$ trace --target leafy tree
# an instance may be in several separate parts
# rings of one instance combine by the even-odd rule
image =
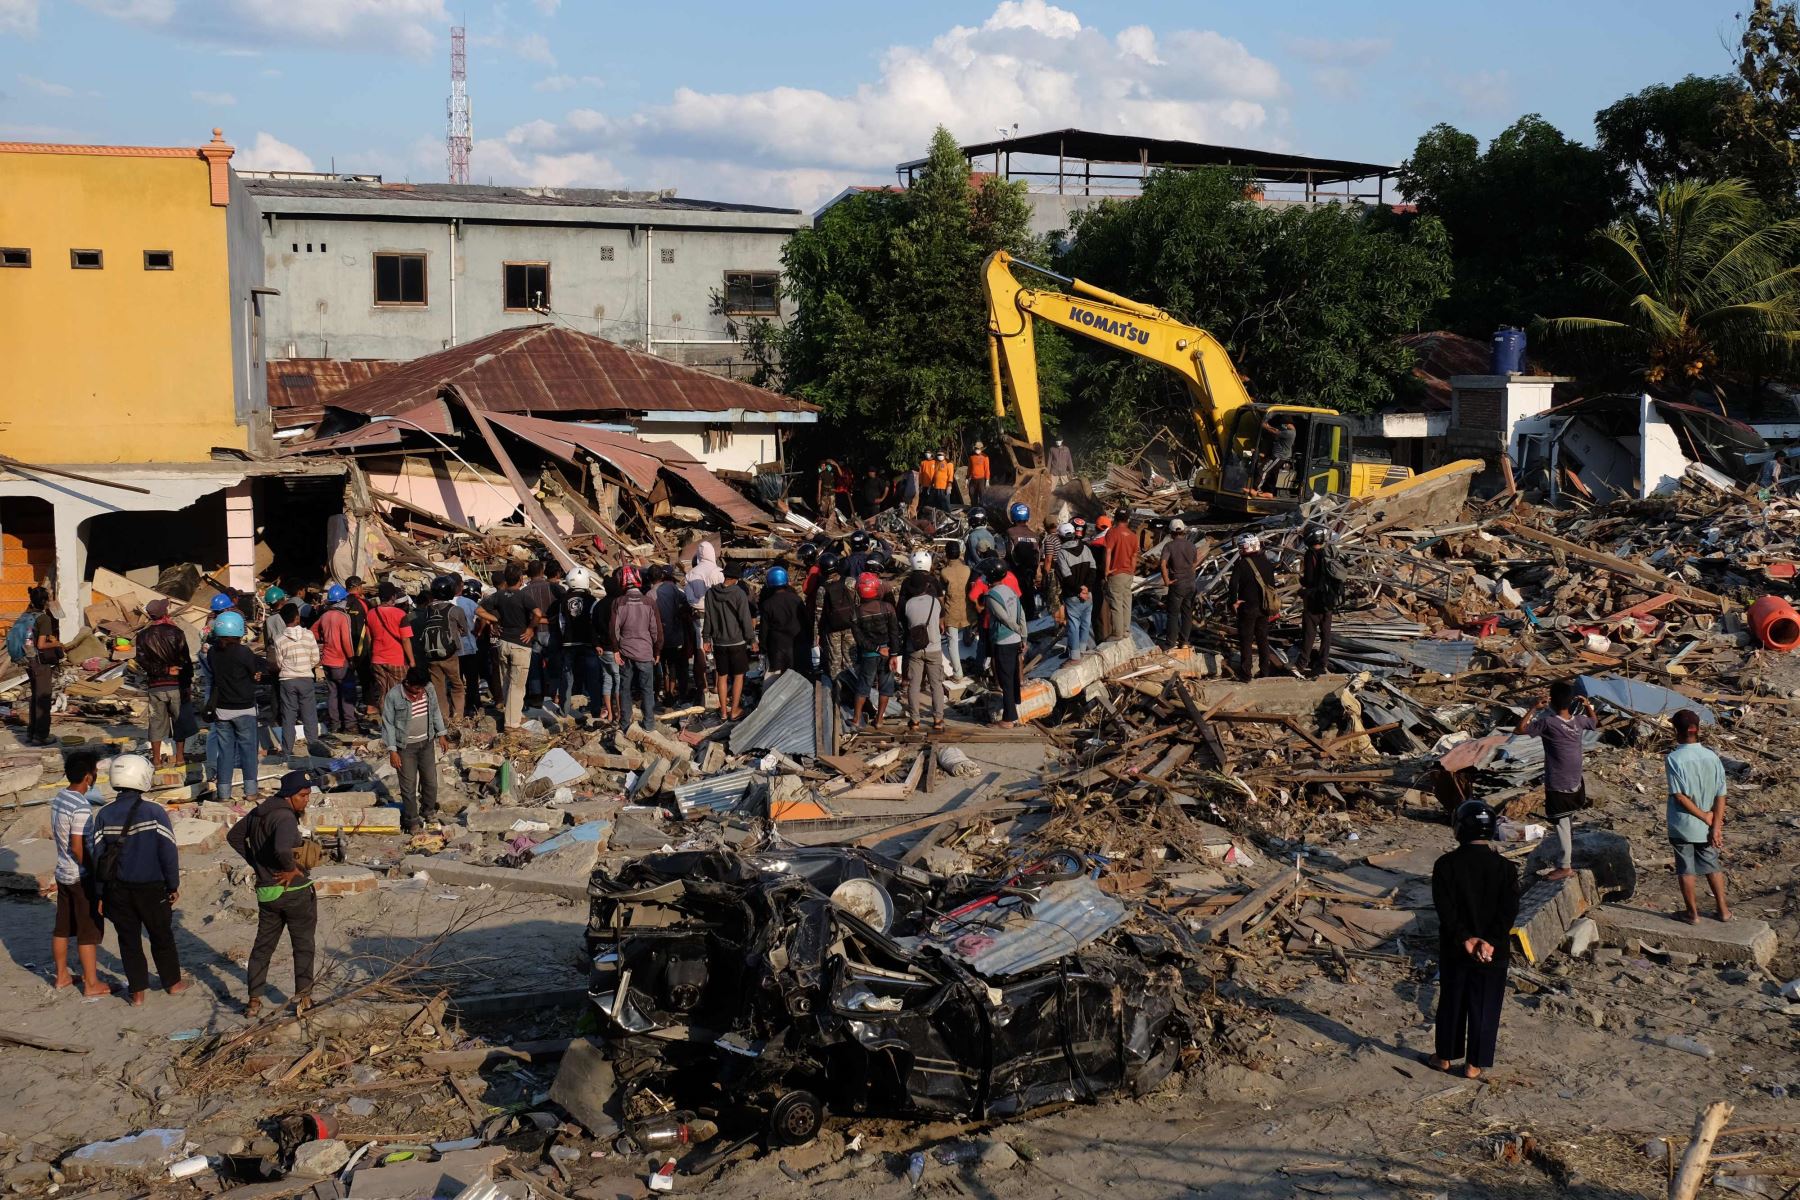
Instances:
[[[1800,244],[1800,219],[1770,220],[1743,179],[1717,182],[1681,181],[1660,188],[1648,213],[1623,219],[1599,232],[1599,259],[1592,276],[1604,303],[1598,315],[1561,317],[1544,322],[1552,335],[1597,340],[1623,353],[1654,390],[1680,399],[1700,385],[1716,389],[1721,373],[1760,374],[1791,364],[1800,341],[1800,269],[1790,265]]]
[[[1751,181],[1761,194],[1782,208],[1793,203],[1800,167],[1800,53],[1800,18],[1792,1],[1754,0],[1741,37],[1737,71],[1742,87],[1736,103],[1737,128],[1753,153],[1756,169]]]
[[[1541,313],[1570,310],[1578,294],[1581,268],[1592,230],[1613,221],[1624,209],[1628,189],[1624,172],[1603,153],[1571,140],[1535,113],[1523,117],[1491,141],[1483,153],[1473,137],[1442,123],[1426,132],[1400,171],[1400,186],[1422,214],[1437,217],[1448,232],[1455,269],[1455,285],[1437,311],[1437,320],[1458,332],[1485,338],[1497,325],[1522,324]]]
[[[783,251],[785,293],[797,306],[787,327],[744,338],[748,353],[758,356],[762,379],[823,408],[826,453],[899,468],[932,450],[994,431],[985,303],[980,282],[980,262],[995,248],[1028,255],[1035,249],[1022,185],[993,179],[975,181],[954,137],[939,127],[925,165],[910,189],[859,193],[829,209],[814,228],[798,231]],[[1043,351],[1046,409],[1061,396],[1061,376],[1052,342]]]
[[[1138,198],[1107,201],[1075,218],[1074,238],[1060,260],[1060,269],[1114,291],[1165,308],[1178,318],[1206,329],[1224,343],[1257,399],[1368,411],[1390,400],[1412,362],[1394,339],[1415,329],[1449,284],[1449,261],[1441,226],[1429,219],[1402,228],[1378,214],[1338,205],[1273,209],[1246,200],[1249,179],[1226,169],[1154,173]],[[1143,444],[1163,426],[1189,436],[1191,403],[1176,377],[1159,366],[1077,340],[1074,395],[1089,402],[1070,406],[1089,420],[1083,444],[1116,451]]]
[[[1717,179],[1739,174],[1751,156],[1741,137],[1742,124],[1735,118],[1745,89],[1731,77],[1690,75],[1673,84],[1656,84],[1624,98],[1595,114],[1599,151],[1630,176],[1641,195],[1648,197],[1667,184],[1685,178]]]

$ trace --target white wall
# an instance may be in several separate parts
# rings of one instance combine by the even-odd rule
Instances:
[[[710,427],[702,422],[667,422],[642,420],[635,422],[636,436],[648,441],[665,441],[673,443],[712,469],[752,471],[761,463],[776,461],[779,457],[779,435],[777,425],[748,422],[730,426],[730,444],[717,451],[706,450],[705,430]]]

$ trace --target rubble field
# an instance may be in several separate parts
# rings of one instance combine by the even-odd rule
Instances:
[[[318,773],[306,824],[335,852],[319,870],[321,975],[310,1011],[240,1015],[256,899],[223,833],[249,806],[211,799],[197,777],[167,769],[150,797],[169,806],[182,852],[177,941],[196,988],[137,1007],[49,987],[49,810],[61,759],[0,729],[0,1185],[19,1195],[411,1198],[424,1195],[602,1200],[663,1190],[720,1195],[1063,1197],[1629,1197],[1663,1195],[1708,1105],[1732,1106],[1706,1162],[1707,1191],[1783,1197],[1800,1176],[1800,787],[1788,765],[1800,736],[1800,662],[1766,644],[1748,612],[1762,596],[1793,598],[1800,505],[1693,474],[1672,497],[1558,512],[1450,492],[1387,508],[1319,499],[1259,525],[1291,601],[1302,529],[1324,524],[1350,571],[1328,674],[1237,679],[1223,590],[1236,529],[1202,525],[1201,619],[1191,645],[1165,651],[1155,553],[1189,494],[1151,473],[1122,469],[1060,492],[1062,512],[1137,508],[1146,526],[1132,631],[1069,663],[1050,617],[1033,624],[1022,727],[999,728],[981,682],[958,684],[944,734],[851,728],[828,680],[752,677],[753,711],[729,724],[692,705],[628,730],[541,708],[525,731],[496,733],[491,715],[454,731],[439,771],[440,824],[402,836],[385,753],[366,734],[262,761],[262,788],[296,765]],[[1429,872],[1452,841],[1445,810],[1470,793],[1494,804],[1525,883],[1496,1068],[1474,1081],[1430,1069],[1437,947]],[[1725,850],[1733,920],[1682,924],[1664,817],[1668,716],[1692,706],[1731,778]],[[1567,678],[1597,705],[1572,879],[1547,881],[1540,743],[1510,731],[1553,681]],[[53,731],[64,744],[140,748],[147,734],[139,682],[95,643],[70,655]],[[889,512],[882,533],[895,553],[950,535],[950,526]],[[791,528],[740,535],[739,551],[786,556]],[[129,628],[145,597],[122,593],[90,625]],[[1275,624],[1281,661],[1297,661],[1298,614]],[[100,971],[122,976],[110,932]],[[270,983],[292,981],[285,941]]]

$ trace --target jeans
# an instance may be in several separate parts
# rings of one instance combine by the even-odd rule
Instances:
[[[533,657],[532,647],[514,642],[496,642],[500,654],[504,689],[504,730],[517,729],[521,724],[528,679]]]
[[[577,689],[587,698],[587,710],[592,712],[602,691],[603,670],[600,653],[595,647],[586,645],[570,645],[564,647],[561,657],[561,691],[565,713],[572,710]]]
[[[1003,704],[1003,720],[1010,722],[1018,720],[1018,704],[1021,693],[1021,664],[1022,642],[996,643],[993,650],[996,677]]]
[[[435,819],[438,810],[437,795],[438,777],[435,739],[427,738],[423,741],[403,746],[399,751],[401,760],[398,770],[398,784],[401,800],[403,829],[410,831],[416,827],[422,814],[426,819]]]
[[[216,785],[217,794],[222,801],[233,793],[233,774],[241,771],[245,793],[254,796],[258,783],[257,721],[255,716],[249,715],[225,720],[214,718],[211,729],[218,739],[219,751]]]
[[[357,671],[354,665],[325,668],[328,684],[326,719],[327,728],[334,733],[355,733],[358,727],[357,709],[358,695]]]
[[[945,638],[947,653],[951,666],[951,677],[958,679],[964,678],[963,657],[964,634],[968,632],[967,627],[960,628],[953,627],[946,629]]]
[[[1166,595],[1166,627],[1165,632],[1166,648],[1171,649],[1188,645],[1195,606],[1196,596],[1194,589],[1170,587]]]
[[[1095,646],[1092,625],[1093,600],[1071,597],[1063,601],[1066,619],[1065,627],[1068,644],[1068,653],[1071,661],[1078,659]]]
[[[309,886],[289,891],[275,900],[259,904],[257,930],[247,969],[247,997],[252,1000],[258,999],[266,984],[269,967],[283,930],[287,931],[293,953],[295,969],[295,985],[293,996],[300,997],[309,993],[313,983],[317,913],[317,899],[313,888]]]
[[[639,661],[621,657],[619,666],[620,680],[618,721],[623,726],[629,724],[633,700],[639,705],[642,715],[641,725],[647,730],[654,730],[656,717],[655,661]]]
[[[318,753],[319,730],[315,686],[315,680],[310,677],[281,679],[279,687],[281,720],[280,731],[281,754],[290,757],[294,755],[296,726],[303,725],[310,753]]]

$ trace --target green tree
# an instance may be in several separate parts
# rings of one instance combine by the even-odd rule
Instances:
[[[1106,201],[1078,217],[1060,269],[1114,291],[1165,308],[1180,319],[1206,329],[1224,344],[1258,400],[1323,405],[1349,412],[1370,411],[1389,401],[1412,362],[1394,339],[1416,329],[1450,283],[1448,252],[1440,225],[1429,218],[1403,227],[1383,213],[1336,205],[1275,209],[1246,200],[1248,178],[1227,170],[1156,172],[1135,199]],[[1089,402],[1070,406],[1089,421],[1083,444],[1118,451],[1141,445],[1164,426],[1186,437],[1192,429],[1190,401],[1176,378],[1160,366],[1078,341],[1073,396]]]
[[[1592,230],[1615,220],[1625,208],[1629,189],[1624,171],[1599,151],[1571,140],[1533,113],[1519,119],[1481,151],[1475,138],[1443,123],[1426,132],[1400,170],[1400,186],[1422,214],[1439,218],[1448,234],[1455,268],[1455,285],[1437,310],[1437,321],[1461,333],[1484,338],[1498,325],[1520,325],[1543,313],[1569,310],[1579,294],[1581,271]]]
[[[1741,173],[1750,157],[1736,115],[1745,90],[1735,79],[1725,76],[1688,76],[1673,84],[1656,84],[1619,100],[1595,115],[1599,151],[1629,175],[1640,195],[1648,198],[1667,183],[1686,178],[1717,179]]]
[[[1761,195],[1783,209],[1795,201],[1796,181],[1800,173],[1800,71],[1800,18],[1792,1],[1754,0],[1741,37],[1736,71],[1742,85],[1736,106],[1736,128],[1751,152],[1756,169],[1750,180]]]
[[[1800,219],[1771,220],[1744,180],[1681,181],[1659,188],[1647,213],[1624,218],[1598,233],[1599,257],[1591,275],[1603,305],[1595,315],[1559,317],[1543,323],[1552,336],[1599,341],[1621,354],[1655,392],[1682,399],[1698,386],[1716,389],[1722,374],[1761,375],[1791,365],[1800,342],[1800,269],[1791,265],[1800,242]]]
[[[814,228],[799,231],[784,249],[784,292],[795,304],[795,317],[784,329],[761,331],[763,376],[790,394],[822,406],[825,419],[818,438],[831,454],[899,468],[931,450],[994,431],[985,303],[980,282],[980,262],[995,248],[1028,255],[1038,249],[1031,238],[1023,185],[992,179],[975,180],[953,136],[939,127],[919,178],[905,191],[860,192],[828,210]],[[1042,352],[1046,409],[1063,394],[1056,346],[1048,343]]]

